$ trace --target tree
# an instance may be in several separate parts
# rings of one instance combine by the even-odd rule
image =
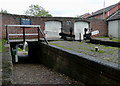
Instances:
[[[30,5],[29,8],[25,13],[26,15],[39,16],[52,16],[51,13],[50,15],[48,11],[47,11],[42,7],[38,5]]]
[[[7,10],[5,10],[1,9],[0,13],[7,13]]]

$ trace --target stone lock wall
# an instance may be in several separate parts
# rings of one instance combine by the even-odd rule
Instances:
[[[2,37],[2,14],[0,14],[0,40]]]
[[[13,69],[12,58],[10,50],[10,44],[5,43],[4,47],[4,51],[2,53],[2,86],[5,86],[12,85],[13,81]]]
[[[0,36],[1,38],[7,38],[6,37],[6,29],[4,25],[8,24],[13,25],[19,25],[21,24],[20,20],[22,19],[20,18],[27,18],[31,19],[31,25],[40,25],[43,32],[45,29],[45,22],[48,21],[57,21],[61,22],[62,26],[62,30],[63,32],[68,34],[70,33],[69,30],[71,26],[73,29],[73,35],[74,33],[74,23],[80,21],[90,22],[90,27],[93,28],[93,32],[94,30],[98,30],[101,32],[97,35],[92,37],[102,36],[106,36],[108,31],[107,28],[107,24],[105,20],[95,19],[83,19],[72,17],[37,17],[31,16],[21,15],[5,14],[0,14],[0,25],[2,25],[2,28],[0,28],[0,32],[2,29],[2,37],[1,36],[0,34]],[[9,32],[12,33],[23,33],[23,32],[22,28],[14,27],[9,27]],[[37,33],[37,29],[35,28],[26,28],[25,31],[26,29],[26,33]],[[11,40],[13,38],[22,38],[22,36],[10,36]],[[37,38],[37,36],[25,36],[28,38]]]
[[[28,42],[29,50],[28,54],[30,57],[34,57],[34,59],[38,59],[38,61],[42,64],[55,70],[61,73],[65,74],[70,77],[74,79],[82,82],[88,86],[91,85],[104,86],[108,85],[109,86],[119,86],[120,78],[119,74],[120,76],[120,67],[119,69],[118,65],[107,63],[109,62],[105,61],[95,58],[92,57],[87,55],[75,53],[74,52],[51,45],[44,44],[39,42]]]

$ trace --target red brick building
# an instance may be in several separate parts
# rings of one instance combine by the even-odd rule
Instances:
[[[73,29],[73,34],[75,34],[74,28],[75,30],[75,24],[78,23],[89,23],[89,27],[92,28],[93,31],[98,30],[100,31],[98,32],[101,32],[93,37],[103,36],[107,36],[108,32],[107,28],[107,24],[106,20],[102,19],[90,19],[69,17],[38,17],[30,16],[22,15],[6,14],[2,14],[0,13],[0,31],[1,35],[0,33],[0,38],[6,38],[6,29],[5,25],[9,25],[7,24],[14,25],[20,25],[21,23],[21,18],[24,18],[31,19],[31,25],[40,25],[41,28],[44,33],[44,30],[46,30],[46,24],[50,22],[52,23],[53,22],[59,22],[61,24],[61,28],[64,33],[68,33],[68,34],[70,33],[69,30],[71,26]],[[22,34],[23,32],[22,28],[15,27],[13,28],[14,27],[9,27],[8,29],[11,34]],[[35,28],[26,28],[26,33],[31,34],[36,33],[37,31],[37,29]],[[21,38],[21,36],[12,36],[9,38]],[[28,36],[25,38],[34,38],[34,36]],[[53,27],[56,25],[52,25],[49,27]],[[83,27],[82,29],[84,29]],[[40,37],[42,37],[41,35]]]
[[[81,18],[86,18],[91,15],[89,14],[91,13],[86,13],[80,16],[77,16]]]
[[[115,4],[107,7],[99,10],[93,13],[91,13],[93,14],[87,17],[88,18],[92,18],[105,19],[112,15],[113,13],[120,9],[120,2],[119,2]]]

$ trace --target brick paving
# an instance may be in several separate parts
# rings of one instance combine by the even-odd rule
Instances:
[[[97,58],[108,61],[109,62],[116,63],[114,64],[119,64],[120,62],[119,58],[120,58],[118,54],[120,52],[120,48],[108,46],[106,46],[98,44],[87,43],[83,42],[73,41],[51,41],[50,44],[57,46],[62,48],[67,49],[74,52],[79,53],[81,53],[92,56],[96,58]],[[95,51],[95,47],[98,47],[99,50],[96,52]]]

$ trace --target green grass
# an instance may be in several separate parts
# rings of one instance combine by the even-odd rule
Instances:
[[[108,38],[110,37],[106,37],[101,36],[99,37],[96,38]]]
[[[19,47],[16,49],[19,51],[24,51]],[[25,51],[28,51],[28,46],[26,46]]]
[[[49,44],[57,46],[61,48],[72,50],[72,48],[68,48],[63,46],[58,45],[54,43],[49,43]]]
[[[49,44],[53,45],[58,46],[58,45],[54,43],[50,43],[49,41]],[[52,42],[54,42],[53,40]]]
[[[70,50],[74,52],[81,53],[93,56],[94,57],[98,57],[104,60],[112,62],[118,64],[120,64],[118,61],[117,63],[118,59],[118,50],[120,50],[120,48],[116,47],[106,46],[98,44],[87,43],[83,42],[76,42],[75,44],[71,42],[68,41],[68,42],[64,44],[64,42],[62,43],[63,42],[60,43],[56,41],[49,44],[54,45],[58,47]],[[95,47],[97,46],[98,47],[98,51],[95,51]]]
[[[96,47],[91,44],[90,44],[86,47],[84,47],[84,50],[95,52],[104,54],[106,52],[102,50],[95,51],[94,48]],[[57,46],[61,48],[67,49],[70,50],[74,50],[74,48],[70,47],[69,48],[64,46],[61,46],[57,44],[53,43],[49,43],[49,44]],[[79,47],[77,48],[83,50],[83,48],[81,47]],[[88,48],[91,47],[93,49]],[[109,47],[112,48],[114,47]],[[82,43],[82,42],[81,41],[81,43]],[[83,44],[82,45],[83,47]]]
[[[100,50],[96,52],[98,52],[104,54],[105,52],[106,51]]]
[[[1,39],[0,40],[0,53],[2,53],[4,49],[4,44],[6,41],[7,40]]]
[[[28,46],[26,46],[25,51],[28,51]]]
[[[20,51],[24,51],[22,49],[18,47],[17,50]]]
[[[115,41],[120,42],[120,38],[114,38],[116,37],[112,38],[111,42],[112,41]],[[110,38],[108,37],[96,37],[99,38]]]
[[[120,38],[113,38],[112,41],[116,41],[120,42]]]
[[[84,44],[84,42],[80,42],[80,45],[85,46],[85,47],[78,46],[80,47],[76,48],[76,50],[80,50],[78,49],[82,50],[94,52],[103,54],[107,53],[108,54],[112,52],[110,51],[101,50],[103,49],[101,48],[106,49],[113,49],[120,50],[120,48],[116,47],[112,47],[108,46],[110,47],[98,44],[95,45],[99,47],[99,46],[103,47],[98,49],[100,50],[96,51],[95,52],[95,48],[94,44],[88,43],[90,44]],[[74,50],[74,47],[65,47],[65,46],[54,43],[49,43],[52,45],[53,45],[66,49],[70,50]],[[69,41],[68,43],[70,43]],[[71,43],[72,43],[72,42],[71,41]],[[84,53],[84,52],[83,51],[83,53]]]

